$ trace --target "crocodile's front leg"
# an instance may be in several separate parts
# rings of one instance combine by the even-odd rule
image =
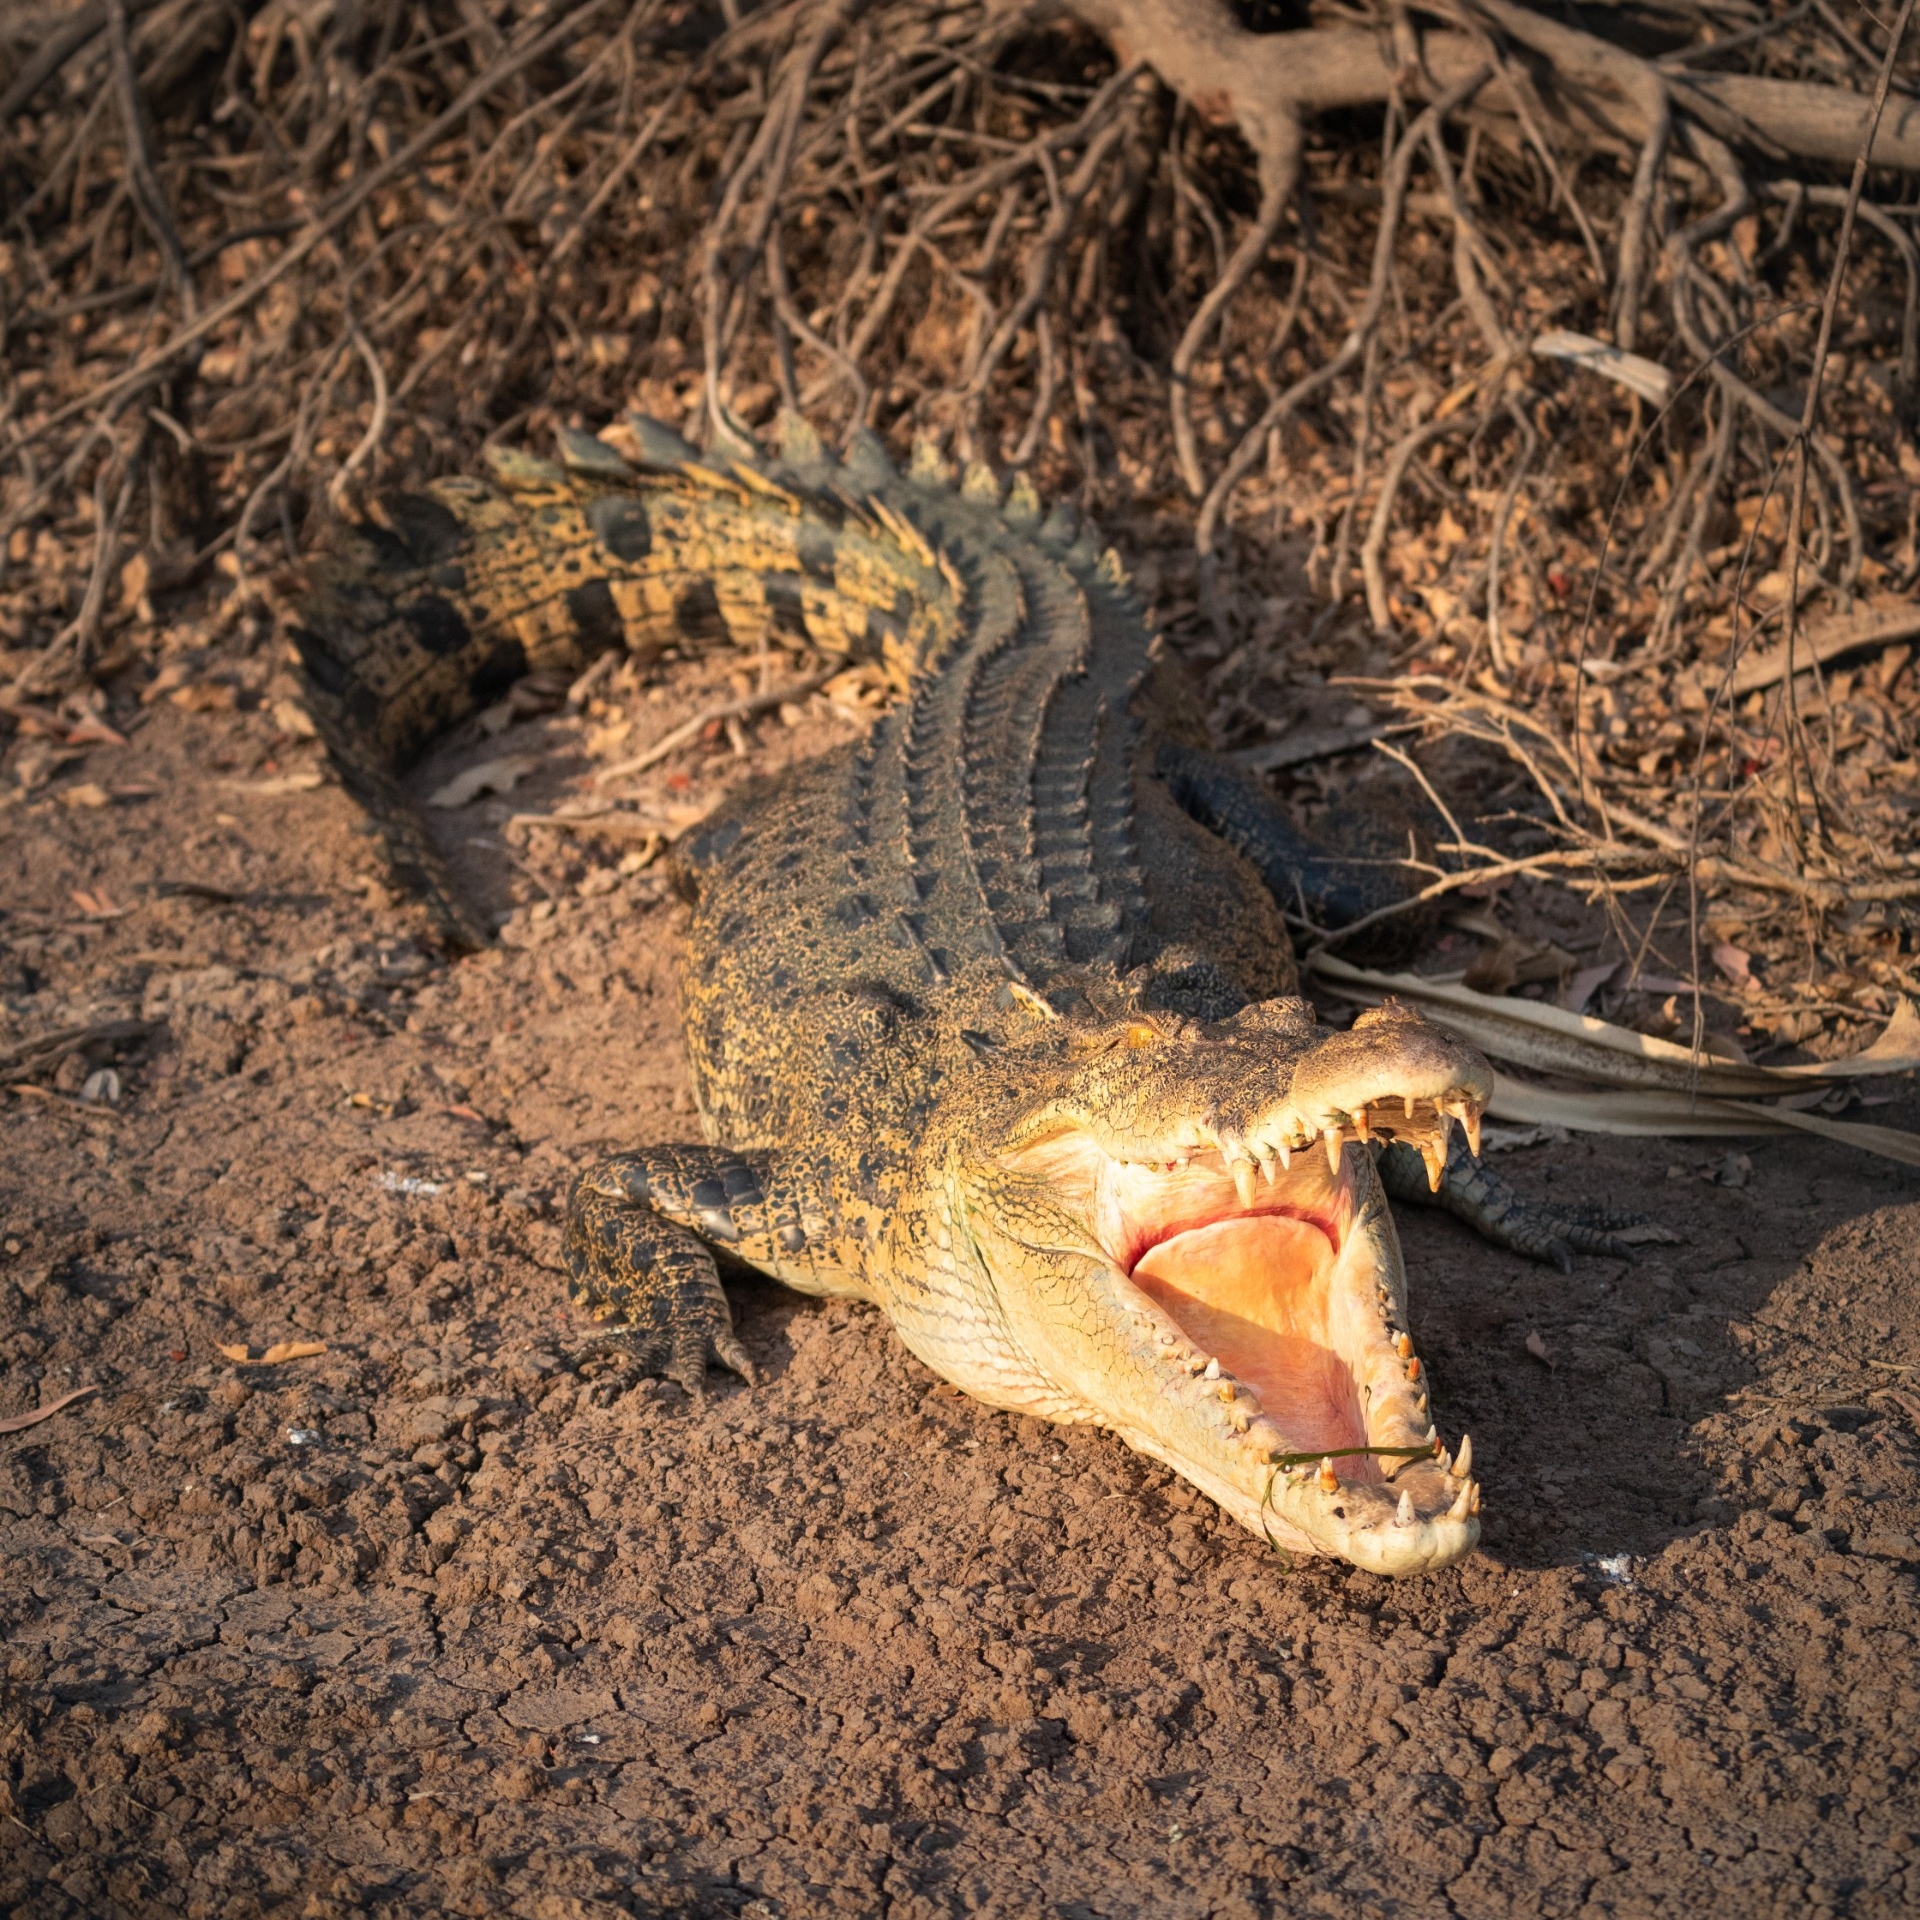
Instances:
[[[788,1156],[766,1151],[738,1152],[721,1147],[675,1145],[644,1149],[603,1159],[584,1170],[570,1193],[564,1241],[572,1301],[602,1327],[602,1337],[623,1343],[645,1367],[656,1368],[692,1394],[702,1386],[710,1355],[752,1383],[757,1373],[734,1334],[713,1247],[808,1292],[842,1291],[844,1278],[820,1255],[825,1226]]]
[[[1584,1204],[1557,1206],[1521,1196],[1495,1171],[1472,1156],[1460,1134],[1453,1133],[1439,1189],[1432,1191],[1421,1155],[1410,1146],[1392,1143],[1379,1150],[1378,1171],[1392,1199],[1436,1207],[1453,1214],[1494,1244],[1555,1265],[1564,1273],[1572,1273],[1574,1252],[1632,1257],[1628,1244],[1619,1237],[1619,1229],[1646,1226],[1645,1216]]]

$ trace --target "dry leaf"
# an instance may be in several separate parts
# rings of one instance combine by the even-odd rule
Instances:
[[[227,790],[261,796],[285,795],[316,790],[326,783],[323,769],[316,766],[297,769],[287,773],[255,781],[228,780],[221,783]]]
[[[246,1344],[221,1344],[218,1349],[222,1356],[237,1364],[253,1364],[276,1365],[292,1360],[320,1355],[326,1351],[325,1343],[313,1341],[289,1341],[272,1344],[256,1357]]]
[[[80,722],[66,733],[66,743],[71,746],[94,745],[127,746],[127,737],[97,717],[90,717]]]
[[[304,707],[294,700],[283,698],[273,702],[270,715],[280,732],[294,738],[317,738],[314,723]]]
[[[9,1434],[27,1430],[78,1401],[98,1393],[100,1388],[90,1385],[78,1388],[25,1414],[0,1419],[0,1434]]]
[[[83,782],[62,791],[58,797],[63,804],[69,807],[91,809],[104,809],[110,805],[110,796],[104,788],[93,782]]]
[[[1606,963],[1579,969],[1571,977],[1561,995],[1559,1004],[1565,1011],[1575,1014],[1583,1013],[1594,994],[1619,971],[1619,963]]]
[[[1754,989],[1756,983],[1751,972],[1751,954],[1725,941],[1714,945],[1711,950],[1711,958],[1716,966],[1739,993],[1745,993]]]
[[[74,889],[69,896],[84,915],[89,919],[104,920],[123,917],[132,912],[132,907],[118,907],[104,891],[96,890]]]
[[[230,683],[205,681],[178,687],[167,696],[172,704],[190,713],[233,710],[237,705],[238,689]]]
[[[1544,1340],[1538,1332],[1529,1330],[1525,1340],[1525,1347],[1527,1352],[1552,1370],[1555,1366]]]
[[[535,757],[524,755],[509,755],[473,766],[453,777],[429,796],[426,804],[439,809],[457,809],[486,793],[507,794],[522,779],[537,769],[539,762]]]

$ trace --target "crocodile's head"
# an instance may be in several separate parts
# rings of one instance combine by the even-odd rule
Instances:
[[[1061,1396],[1055,1417],[1091,1417],[1168,1464],[1278,1546],[1336,1556],[1383,1575],[1430,1571],[1465,1554],[1479,1534],[1468,1443],[1450,1461],[1433,1427],[1427,1377],[1408,1334],[1402,1255],[1367,1143],[1388,1137],[1417,1147],[1436,1182],[1456,1120],[1474,1145],[1492,1074],[1479,1054],[1416,1014],[1392,1005],[1361,1016],[1347,1033],[1318,1028],[1304,1001],[1260,1003],[1214,1025],[1154,1013],[1097,1023],[1060,1036],[1053,1085],[1009,1122],[949,1149],[949,1191],[965,1224],[964,1250],[985,1269],[1014,1339]]]

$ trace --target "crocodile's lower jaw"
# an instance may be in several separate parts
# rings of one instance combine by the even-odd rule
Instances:
[[[1439,1450],[1429,1410],[1427,1379],[1405,1328],[1405,1292],[1399,1244],[1368,1153],[1356,1143],[1341,1150],[1337,1172],[1318,1149],[1247,1191],[1217,1153],[1166,1169],[1070,1155],[1055,1143],[1053,1172],[1092,1203],[1130,1322],[1134,1366],[1114,1372],[1130,1389],[1098,1414],[1139,1449],[1157,1456],[1282,1549],[1333,1556],[1382,1575],[1429,1572],[1467,1553],[1479,1538],[1479,1498],[1466,1442],[1456,1463]]]

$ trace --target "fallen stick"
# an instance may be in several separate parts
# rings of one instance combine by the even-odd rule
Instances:
[[[87,1385],[76,1389],[27,1413],[0,1419],[0,1434],[12,1434],[30,1429],[76,1402],[96,1394],[100,1391],[99,1386]]]
[[[1791,654],[1793,672],[1805,672],[1852,651],[1883,646],[1920,635],[1920,604],[1868,610],[1822,623],[1798,639]],[[1743,663],[1736,671],[1729,692],[1735,698],[1772,686],[1788,675],[1789,650],[1778,646]]]
[[[708,726],[731,719],[744,720],[810,695],[846,669],[847,662],[839,660],[803,680],[780,689],[746,696],[709,708],[667,734],[638,756],[602,769],[592,775],[595,786],[647,770],[682,747],[693,742]]]

